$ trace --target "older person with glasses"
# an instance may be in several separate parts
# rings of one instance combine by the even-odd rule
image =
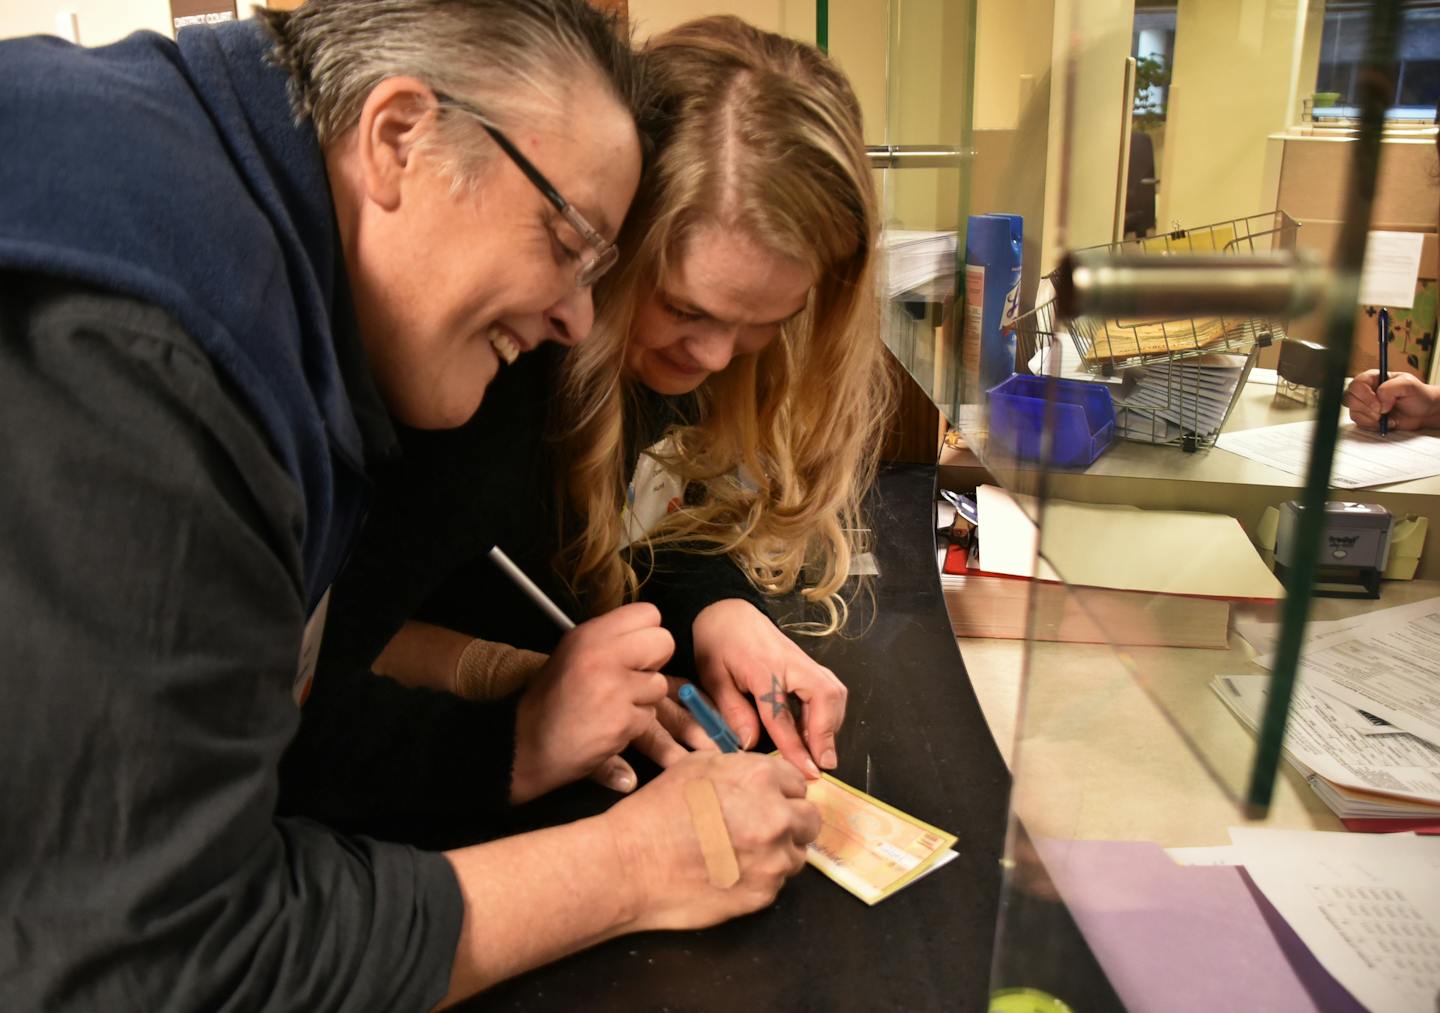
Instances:
[[[610,243],[632,200],[642,164],[634,117],[647,101],[630,50],[609,20],[578,0],[312,0],[293,13],[181,32],[177,42],[146,32],[94,51],[43,38],[0,41],[0,460],[0,858],[0,1009],[423,1009],[558,956],[627,930],[705,925],[758,905],[794,867],[815,824],[798,774],[767,758],[695,759],[599,819],[440,855],[277,814],[277,766],[305,710],[326,707],[327,689],[313,674],[333,582],[358,532],[374,477],[395,448],[393,424],[443,429],[471,418],[502,363],[548,342],[572,346],[592,330],[590,283],[616,259]],[[526,730],[468,701],[408,689],[367,676],[371,694],[343,735],[380,741],[401,708],[438,734],[432,754],[457,772],[564,752],[569,700],[544,701]],[[712,785],[743,874],[734,891],[707,884],[684,786],[701,777]],[[653,692],[671,638],[640,605],[624,616],[641,692]],[[487,110],[489,133],[437,104],[437,91]]]
[[[840,70],[813,48],[725,17],[687,23],[650,40],[643,54],[662,96],[651,126],[655,155],[619,241],[625,255],[597,289],[596,332],[577,348],[547,350],[507,368],[473,420],[454,432],[399,431],[405,457],[380,485],[369,525],[336,592],[321,670],[326,709],[310,711],[281,772],[281,808],[363,832],[412,842],[443,842],[506,826],[506,805],[586,774],[621,793],[639,784],[630,744],[669,773],[714,747],[655,682],[640,693],[643,657],[621,649],[637,609],[657,606],[677,646],[663,671],[698,680],[748,747],[767,734],[794,770],[812,777],[838,763],[836,740],[849,696],[837,674],[816,663],[786,634],[834,635],[847,616],[849,560],[865,545],[860,503],[872,477],[888,395],[875,280],[878,214],[856,98]],[[500,714],[514,712],[521,743],[541,701],[568,699],[598,715],[617,700],[634,707],[628,720],[576,721],[568,753],[542,765],[552,778],[538,778],[523,746],[509,778],[444,764],[448,731],[401,712],[385,740],[346,740],[344,768],[329,763],[346,712],[391,679],[465,697]],[[593,617],[559,639],[551,619],[514,595],[487,557],[496,544],[574,618]],[[792,590],[810,610],[780,628],[766,612]],[[356,676],[368,664],[387,679]]]
[[[437,91],[435,96],[443,109],[454,109],[475,117],[503,151],[583,240],[589,251],[582,252],[566,247],[567,254],[579,263],[575,284],[578,288],[591,288],[618,261],[618,248],[599,234],[573,206],[565,200],[544,175],[525,157],[508,137],[495,126],[485,114],[474,106]],[[507,361],[514,361],[514,357],[507,356]]]

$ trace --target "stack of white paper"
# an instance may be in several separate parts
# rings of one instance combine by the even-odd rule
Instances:
[[[1134,410],[1121,413],[1120,427],[1123,435],[1133,439],[1174,440],[1184,433],[1214,434],[1220,430],[1228,414],[1237,389],[1243,378],[1247,357],[1242,355],[1213,354],[1188,359],[1150,364],[1126,370],[1120,388],[1112,391],[1117,409],[1129,408]]]
[[[1355,622],[1307,639],[1302,651],[1301,670],[1304,681],[1313,688],[1383,720],[1440,748],[1440,597],[1372,612]],[[1255,662],[1269,668],[1272,656],[1261,656]]]
[[[1343,819],[1440,819],[1440,749],[1385,722],[1374,723],[1358,710],[1301,682],[1292,695],[1283,750],[1286,759],[1305,777],[1324,803]],[[1220,675],[1210,684],[1213,691],[1248,728],[1257,730],[1265,707],[1269,676]]]
[[[940,280],[952,285],[957,268],[958,234],[951,231],[888,230],[882,236],[887,278],[887,292],[890,298],[918,289],[930,282]]]
[[[1293,693],[1284,747],[1286,757],[1309,781],[1325,804],[1344,819],[1440,819],[1440,599],[1429,599],[1339,621],[1311,624],[1301,651],[1300,678]],[[1263,708],[1268,676],[1220,676],[1211,687],[1247,727],[1257,728]],[[1273,653],[1254,658],[1260,667],[1272,667]]]

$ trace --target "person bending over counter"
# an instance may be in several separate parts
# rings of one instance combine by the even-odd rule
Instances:
[[[345,715],[372,692],[353,677],[366,664],[403,683],[495,701],[496,743],[536,722],[540,700],[572,700],[570,766],[544,764],[549,774],[568,780],[592,775],[621,792],[638,782],[619,752],[632,742],[663,767],[710,743],[656,682],[624,639],[658,607],[679,648],[665,670],[698,677],[746,746],[765,728],[786,759],[810,777],[833,765],[847,694],[834,674],[809,659],[763,612],[766,598],[800,588],[818,614],[806,632],[833,634],[846,618],[843,589],[860,527],[860,503],[873,475],[887,393],[875,281],[876,205],[855,96],[841,73],[816,49],[722,16],[690,23],[652,39],[643,55],[660,95],[654,159],[620,239],[626,257],[599,290],[596,333],[579,347],[506,367],[475,419],[452,433],[401,428],[404,459],[379,489],[375,511],[332,601],[330,634],[302,731],[282,770],[283,805],[354,830],[397,839],[443,842],[493,826],[495,814],[558,785],[532,776],[532,757],[519,747],[510,780],[445,762],[445,732],[396,713],[385,738],[355,741]],[[496,543],[574,617],[598,616],[559,640],[552,624],[513,593],[485,557]],[[602,730],[586,716],[591,702],[608,694],[633,706],[629,719]],[[805,704],[799,728],[784,700],[793,691]],[[648,517],[640,490],[665,489]],[[342,748],[353,758],[341,771],[328,762]]]
[[[425,1009],[621,932],[708,925],[769,903],[819,827],[801,774],[784,761],[756,755],[688,757],[598,818],[442,854],[345,834],[332,825],[277,815],[278,761],[297,728],[330,586],[361,522],[372,471],[395,441],[388,416],[410,427],[453,427],[473,415],[503,355],[582,340],[592,328],[589,284],[606,266],[642,170],[635,116],[647,103],[631,50],[609,20],[578,0],[311,0],[292,14],[262,10],[256,20],[180,31],[178,43],[147,32],[93,51],[43,37],[0,42],[0,454],[0,873],[0,1009]],[[481,706],[449,694],[405,702],[426,727],[451,730],[449,759],[509,766],[514,740],[483,741]],[[685,793],[705,778],[738,860],[739,882],[725,891],[709,885]],[[635,616],[632,633],[657,662],[673,645],[655,617]],[[358,714],[354,737],[372,735],[375,714]]]
[[[1345,393],[1344,400],[1352,420],[1360,428],[1378,431],[1381,414],[1389,413],[1388,428],[1398,430],[1410,430],[1440,428],[1440,387],[1426,383],[1409,373],[1392,373],[1384,384],[1379,384],[1379,370],[1369,370],[1353,378]]]
[[[1388,428],[1404,430],[1440,428],[1440,387],[1423,382],[1413,375],[1403,372],[1391,373],[1385,383],[1379,384],[1379,370],[1369,370],[1354,377],[1345,393],[1344,400],[1352,420],[1360,428],[1378,431],[1381,414],[1389,413]],[[1440,103],[1436,103],[1436,122],[1440,124]],[[1436,151],[1440,155],[1440,134],[1436,135]]]

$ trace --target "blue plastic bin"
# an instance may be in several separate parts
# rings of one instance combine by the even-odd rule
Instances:
[[[988,391],[991,448],[1003,450],[1019,460],[1037,461],[1041,460],[1047,397],[1054,397],[1054,442],[1049,463],[1061,467],[1086,467],[1113,443],[1115,432],[1115,410],[1107,384],[1015,374]]]

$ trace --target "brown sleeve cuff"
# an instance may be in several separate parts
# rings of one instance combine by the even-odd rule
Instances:
[[[477,639],[471,641],[462,653],[457,663],[455,675],[455,688],[458,695],[473,701],[492,701],[502,699],[522,690],[531,678],[549,659],[548,655],[500,643]]]

